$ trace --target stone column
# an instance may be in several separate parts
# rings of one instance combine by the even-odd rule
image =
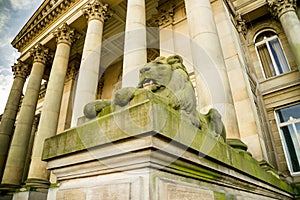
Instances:
[[[64,131],[65,129],[70,128],[71,124],[71,120],[72,116],[73,106],[75,83],[76,75],[77,75],[80,63],[80,59],[75,58],[75,59],[69,62],[69,65],[68,70],[66,76],[65,85],[63,93],[62,101],[61,106],[59,119],[58,124],[58,128],[57,132],[58,134]]]
[[[9,152],[2,181],[2,184],[7,184],[19,186],[21,183],[23,172],[24,167],[26,159],[26,155],[29,143],[36,107],[40,90],[41,83],[45,68],[49,50],[40,45],[38,45],[30,52],[33,57],[33,64],[30,75],[24,98],[23,99],[20,111],[16,122],[16,126]]]
[[[69,56],[72,42],[76,39],[77,35],[74,29],[70,28],[67,24],[65,24],[53,33],[57,40],[57,46],[50,74],[47,88],[37,133],[35,137],[32,153],[31,162],[26,183],[28,185],[34,185],[37,183],[48,183],[49,173],[46,168],[47,163],[42,161],[41,158],[43,148],[44,140],[49,137],[56,135],[58,121],[61,102],[66,74],[68,66]]]
[[[160,14],[157,17],[155,22],[159,27],[160,54],[160,56],[169,57],[167,56],[174,55],[175,53],[175,44],[173,30],[174,14],[174,9],[175,7],[174,2],[168,1],[170,2],[163,7],[158,9]]]
[[[18,63],[13,66],[12,65],[12,70],[14,73],[14,80],[12,86],[6,105],[1,121],[0,126],[0,182],[1,180],[3,175],[6,159],[8,153],[10,141],[13,134],[14,126],[15,121],[19,106],[21,97],[22,96],[22,92],[26,78],[29,74],[29,70],[28,65],[26,65],[20,61],[18,61]]]
[[[197,85],[197,90],[200,109],[203,112],[207,112],[211,107],[215,107],[221,113],[225,126],[228,138],[240,138],[239,133],[235,110],[234,108],[232,96],[224,60],[214,18],[209,0],[185,0],[185,4],[189,29],[192,45],[192,53]]]
[[[31,160],[32,151],[34,140],[38,126],[39,121],[40,117],[40,114],[36,114],[38,115],[35,115],[31,132],[28,148],[26,156],[26,159],[24,169],[23,175],[22,182],[26,181],[28,175],[29,167]]]
[[[72,126],[77,125],[78,118],[83,116],[83,110],[85,105],[90,102],[95,100],[99,78],[100,62],[102,41],[103,27],[105,21],[111,16],[110,11],[108,4],[104,4],[101,0],[95,0],[88,4],[83,10],[84,14],[88,20],[88,24],[82,56],[75,96],[74,102],[72,122]]]
[[[300,24],[296,11],[297,6],[296,5],[297,0],[268,0],[268,4],[271,12],[274,17],[279,19],[281,23],[293,53],[299,70],[300,72],[300,36],[299,38],[300,30]]]
[[[138,85],[139,73],[139,68],[143,66],[147,61],[147,52],[146,29],[146,15],[145,0],[127,0],[127,11],[125,33],[124,49],[123,68],[122,83],[122,87],[135,87]]]

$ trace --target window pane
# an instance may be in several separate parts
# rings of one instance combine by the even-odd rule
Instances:
[[[281,109],[278,111],[278,114],[280,122],[286,122],[291,119],[291,117],[294,119],[300,119],[300,104],[298,105],[292,106],[287,108]]]
[[[258,46],[257,45],[257,49],[260,59],[265,75],[266,78],[268,78],[276,75],[274,67],[272,63],[271,56],[270,58],[269,52],[265,43]]]
[[[295,125],[296,129],[296,138],[298,143],[299,149],[300,147],[300,123],[296,123]]]
[[[271,51],[277,66],[279,74],[281,74],[290,71],[287,60],[286,59],[282,48],[278,39],[279,38],[275,38],[269,42]]]
[[[299,146],[296,146],[293,140],[292,136],[294,133],[292,125],[288,125],[290,126],[285,126],[280,129],[282,130],[286,145],[285,145],[288,151],[287,153],[288,153],[289,158],[288,158],[293,172],[297,172],[300,171],[299,158],[297,155],[296,151],[298,150],[299,153]]]

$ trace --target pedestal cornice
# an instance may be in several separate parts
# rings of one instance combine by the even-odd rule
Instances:
[[[26,79],[29,74],[30,70],[29,71],[29,66],[20,61],[17,62],[19,63],[17,63],[12,66],[12,70],[14,74],[15,79],[17,77],[23,78],[21,79]]]
[[[104,3],[103,4],[101,0],[94,0],[85,6],[82,11],[84,15],[88,20],[88,21],[96,19],[97,20],[101,20],[99,21],[103,22],[109,19],[112,15],[113,14],[108,4]]]
[[[271,13],[274,17],[279,19],[284,13],[292,11],[295,12],[296,8],[296,0],[267,0],[269,8]]]
[[[72,28],[65,23],[64,23],[62,27],[59,28],[53,32],[54,37],[56,37],[57,44],[61,43],[65,43],[69,45],[70,45],[81,36],[76,32],[77,31],[73,28]]]
[[[34,48],[30,50],[30,53],[34,60],[32,61],[35,62],[40,62],[44,64],[45,66],[47,61],[48,60],[50,55],[49,50],[49,49],[43,46],[39,43],[39,44],[34,47]]]

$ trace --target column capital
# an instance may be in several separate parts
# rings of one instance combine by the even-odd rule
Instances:
[[[112,15],[113,14],[108,4],[104,3],[103,4],[101,0],[94,0],[90,2],[83,8],[83,10],[82,11],[84,15],[88,20],[89,21],[94,19],[99,20],[102,22],[103,22],[109,19]]]
[[[64,23],[63,26],[62,26],[53,32],[54,37],[56,37],[57,44],[61,43],[65,43],[69,45],[71,45],[75,40],[79,39],[80,36],[75,29],[70,27],[67,23]]]
[[[284,13],[292,11],[295,12],[296,10],[296,4],[297,0],[267,0],[269,8],[271,13],[274,17],[279,19]]]
[[[26,79],[29,74],[30,70],[29,71],[29,66],[21,61],[19,59],[18,63],[16,63],[12,66],[12,70],[14,74],[15,79],[17,77],[23,78],[21,79]]]
[[[50,54],[49,49],[45,47],[39,43],[34,47],[34,48],[30,50],[30,53],[34,60],[32,61],[35,62],[40,62],[44,64],[46,64],[46,63],[49,58]]]

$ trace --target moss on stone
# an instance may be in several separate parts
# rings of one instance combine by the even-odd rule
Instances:
[[[127,107],[122,108],[111,114],[109,108],[102,112],[109,113],[80,126],[70,129],[45,141],[43,156],[43,160],[49,160],[76,152],[122,140],[127,138],[139,136],[145,133],[153,132],[153,137],[163,136],[177,142],[196,152],[200,156],[204,157],[206,163],[213,167],[220,165],[228,167],[249,176],[287,192],[291,194],[299,190],[298,186],[294,188],[261,168],[258,161],[253,158],[246,152],[232,148],[221,140],[214,136],[208,129],[204,131],[196,127],[182,114],[163,103],[160,99],[148,92],[135,97],[133,105],[129,104]],[[177,165],[173,165],[174,168],[188,174],[192,177],[210,180],[217,180],[223,178],[216,173],[202,168],[194,169]]]

